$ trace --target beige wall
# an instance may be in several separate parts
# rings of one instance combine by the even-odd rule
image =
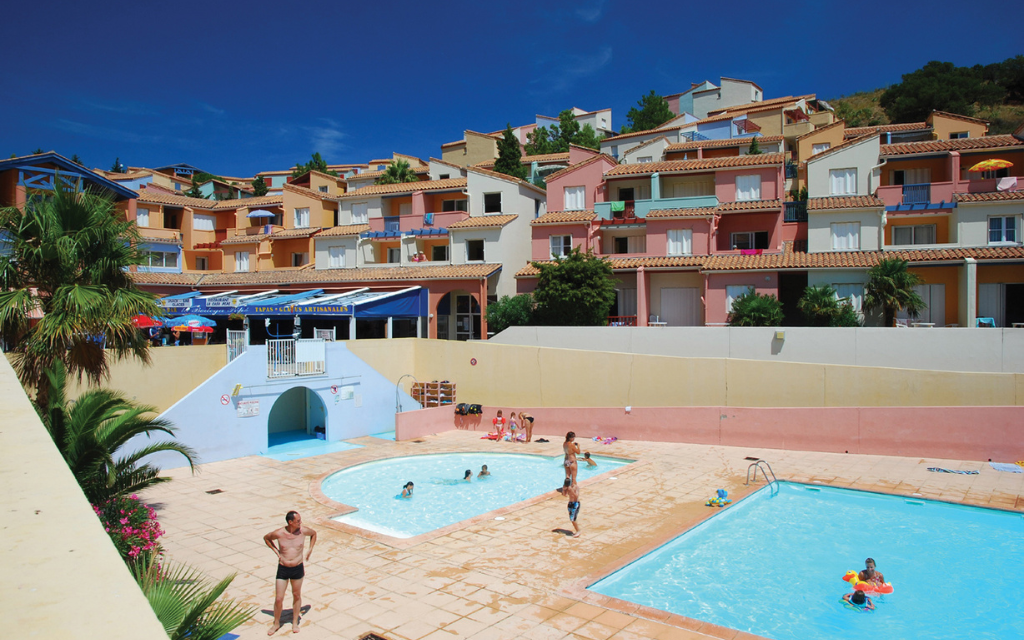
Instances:
[[[789,407],[858,406],[1003,406],[1024,405],[1024,397],[1017,393],[1024,375],[1008,373],[965,373],[714,358],[685,358],[507,345],[488,342],[462,342],[407,339],[348,342],[348,349],[393,381],[412,370],[419,381],[447,379],[457,384],[457,400],[491,407],[682,406]]]
[[[968,132],[968,137],[972,138],[983,137],[989,127],[982,123],[973,123],[953,118],[949,118],[936,114],[932,116],[932,122],[933,136],[938,140],[945,140],[950,139],[950,134],[956,132]]]
[[[0,482],[4,488],[0,502],[5,518],[0,564],[5,579],[0,582],[0,614],[11,637],[148,640],[166,640],[167,635],[129,572],[38,417],[6,359],[0,358],[0,394],[4,399],[4,428],[0,430]]]

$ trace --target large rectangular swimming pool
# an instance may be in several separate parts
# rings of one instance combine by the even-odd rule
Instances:
[[[851,490],[778,482],[778,492],[762,489],[590,587],[590,591],[778,640],[820,640],[877,638],[1024,638],[1024,611],[1019,594],[1024,576],[1024,520],[1022,514]],[[840,579],[848,570],[862,570],[867,556],[875,559],[879,570],[894,587],[894,594],[875,597],[876,611],[864,612],[846,608],[840,598],[852,589]]]

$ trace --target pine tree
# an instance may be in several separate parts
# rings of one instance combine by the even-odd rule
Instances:
[[[113,173],[125,173],[125,170],[123,166],[120,162],[119,157],[117,157],[113,165],[109,171]]]
[[[522,165],[522,153],[519,142],[512,130],[509,122],[502,138],[498,143],[498,156],[493,171],[524,180],[528,174],[528,169]]]
[[[752,138],[751,143],[748,150],[748,155],[755,155],[762,154],[757,137],[756,136]]]
[[[670,110],[667,100],[651,90],[649,94],[642,97],[637,104],[640,108],[632,107],[627,114],[628,125],[623,126],[622,133],[644,131],[654,129],[677,116]]]
[[[268,186],[266,182],[262,176],[257,176],[251,183],[254,192],[254,196],[265,196],[268,192]]]

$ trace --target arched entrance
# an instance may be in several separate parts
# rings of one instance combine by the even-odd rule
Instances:
[[[456,290],[444,295],[438,302],[436,314],[437,320],[437,339],[461,340],[481,340],[481,308],[477,296],[465,290]]]
[[[281,394],[274,403],[268,417],[268,445],[272,447],[278,445],[305,440],[315,439],[317,430],[326,429],[326,407],[317,393],[305,387],[299,386],[290,389]]]

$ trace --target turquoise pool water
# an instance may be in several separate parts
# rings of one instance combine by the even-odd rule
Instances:
[[[1024,638],[1024,612],[1019,595],[1024,565],[1024,517],[1020,514],[834,488],[781,483],[776,496],[764,488],[633,563],[588,587],[598,593],[778,640],[818,640],[878,638]],[[849,611],[839,599],[851,589],[840,578],[849,570],[861,570],[867,557],[875,558],[878,569],[894,587],[894,593],[875,598],[875,612]]]
[[[522,454],[488,453],[451,453],[391,458],[355,466],[330,475],[321,483],[321,490],[330,499],[358,508],[356,512],[336,517],[336,521],[400,538],[412,537],[532,498],[560,487],[565,477],[561,454],[556,457]],[[598,467],[580,466],[576,480],[581,481],[603,472],[629,464],[631,460],[595,456]],[[408,480],[415,484],[413,499],[396,498]],[[467,483],[459,481],[467,468],[473,471],[473,480]],[[485,463],[492,475],[478,479],[477,475]],[[583,489],[581,519],[586,517],[586,489]],[[553,522],[552,527],[569,525],[565,522]]]
[[[341,441],[327,442],[310,436],[303,431],[287,431],[269,434],[268,442],[269,446],[268,450],[260,455],[279,461],[284,462],[357,448],[362,446]]]

